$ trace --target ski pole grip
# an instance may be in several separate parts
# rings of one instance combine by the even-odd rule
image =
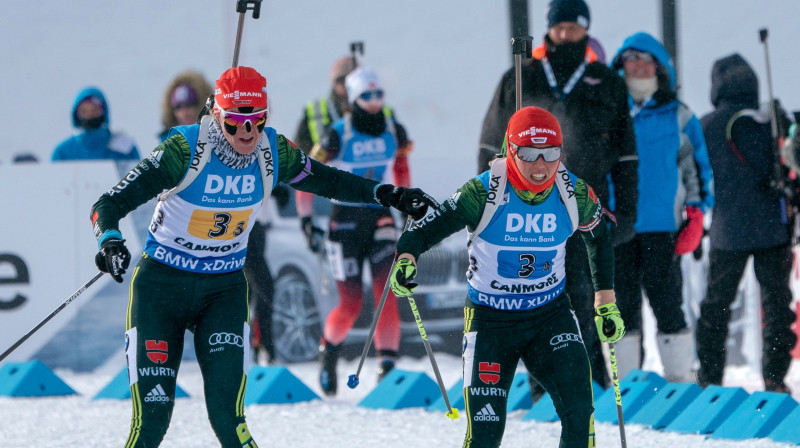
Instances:
[[[249,10],[253,11],[252,18],[257,20],[260,16],[260,8],[262,0],[237,0],[236,9],[236,13],[244,13]]]
[[[364,45],[362,41],[357,41],[355,42],[351,42],[350,45],[350,50],[352,55],[354,56],[358,54],[363,56],[364,52]]]
[[[531,57],[532,43],[532,36],[518,36],[511,38],[512,52],[513,55],[522,55],[527,58]]]
[[[764,42],[766,42],[768,35],[768,30],[767,28],[763,28],[759,30],[760,41],[763,43]]]

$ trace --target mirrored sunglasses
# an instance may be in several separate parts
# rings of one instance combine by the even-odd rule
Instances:
[[[635,50],[625,50],[621,55],[621,60],[624,62],[632,62],[641,61],[650,63],[655,61],[655,60],[652,54]]]
[[[249,122],[251,126],[261,127],[265,124],[267,117],[267,111],[266,109],[254,112],[244,113],[237,112],[220,109],[220,115],[225,125],[235,128],[243,126]]]
[[[540,156],[547,162],[554,162],[560,159],[562,152],[562,148],[559,146],[540,148],[521,146],[519,146],[512,143],[510,144],[515,151],[517,157],[526,162],[535,162]]]
[[[374,91],[369,91],[362,93],[359,97],[361,100],[366,101],[379,100],[383,99],[384,94],[382,90],[372,90]]]

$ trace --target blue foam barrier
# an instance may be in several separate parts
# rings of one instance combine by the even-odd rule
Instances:
[[[631,369],[625,377],[621,379],[621,382],[649,382],[661,386],[667,383],[666,379],[656,373],[651,371],[647,371],[639,369]]]
[[[739,406],[730,417],[723,422],[709,437],[719,439],[742,440],[746,439],[767,437],[798,405],[788,394],[758,391],[752,394],[743,402]]]
[[[778,442],[792,443],[800,446],[800,406],[798,406],[782,421],[778,425],[767,437]]]
[[[702,392],[702,388],[693,383],[666,383],[655,396],[651,399],[634,415],[629,420],[629,422],[649,426],[654,429],[661,429],[665,427],[681,414]]]
[[[647,375],[636,376],[627,375],[625,380],[619,382],[623,413],[623,418],[627,421],[631,418],[667,384],[663,378],[649,371]],[[615,397],[615,392],[613,387],[609,387],[599,398],[595,400],[595,421],[608,422],[618,425],[618,420],[617,407]]]
[[[359,402],[358,406],[380,409],[397,409],[417,407],[428,407],[441,395],[437,383],[424,373],[400,370],[395,368],[385,377],[378,384],[366,397]]]
[[[552,422],[559,421],[560,419],[556,412],[552,398],[549,393],[545,393],[533,406],[522,418],[524,420],[531,420],[545,422]],[[595,400],[606,392],[597,382],[593,381],[592,384]]]
[[[508,395],[507,408],[508,412],[521,409],[531,409],[533,404],[530,387],[529,376],[528,372],[519,372],[515,374]]]
[[[681,413],[670,423],[664,429],[668,431],[703,435],[712,433],[728,418],[749,395],[744,389],[740,388],[725,387],[717,385],[709,385],[688,405],[692,412]]]
[[[111,381],[93,397],[93,400],[104,399],[116,399],[123,400],[131,398],[130,386],[127,368],[123,368],[118,374],[113,377]],[[187,398],[189,396],[180,386],[176,384],[175,398]]]
[[[463,391],[463,380],[459,379],[456,383],[447,390],[447,396],[450,402],[451,407],[461,410],[465,410],[465,405]],[[439,396],[431,405],[426,408],[427,411],[434,412],[444,411],[447,412],[447,407],[443,397]]]
[[[36,360],[24,362],[6,363],[0,370],[0,396],[19,397],[37,397],[54,396],[77,395],[77,393],[41,361]]]
[[[289,404],[314,400],[321,398],[294,375],[285,367],[278,366],[254,366],[249,370],[244,405],[257,404]]]

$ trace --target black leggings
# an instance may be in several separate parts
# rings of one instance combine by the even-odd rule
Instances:
[[[594,413],[590,366],[575,315],[570,308],[566,297],[562,296],[551,303],[530,311],[502,311],[470,304],[465,308],[465,331],[463,347],[464,393],[468,423],[463,448],[499,447],[503,436],[507,412],[507,397],[520,358],[538,383],[549,392],[561,421],[562,429],[560,446],[565,448],[595,446]]]
[[[760,286],[763,311],[763,334],[762,371],[763,379],[781,384],[791,364],[791,350],[798,339],[790,328],[796,317],[790,306],[792,299],[789,283],[792,263],[791,246],[784,245],[777,247],[747,251],[727,251],[712,249],[710,253],[709,279],[707,296],[702,303],[696,331],[696,345],[701,367],[698,373],[699,379],[703,384],[721,384],[723,377],[726,358],[725,347],[731,315],[731,305],[735,299],[739,283],[749,257],[753,256],[755,274]]]
[[[644,289],[656,320],[659,333],[674,334],[686,329],[687,325],[682,307],[682,274],[680,268],[680,259],[675,253],[675,239],[671,232],[639,233],[632,241],[615,248],[615,288],[618,307],[627,331],[642,331],[642,308],[643,302],[642,289]]]
[[[267,352],[270,360],[275,360],[275,352],[272,334],[272,318],[274,290],[274,282],[266,258],[265,252],[268,227],[255,221],[248,240],[248,250],[244,268],[250,287],[250,302],[253,307],[260,337],[258,342]]]
[[[249,315],[247,282],[242,270],[224,274],[196,274],[169,267],[143,255],[131,277],[131,293],[126,320],[126,355],[133,407],[132,424],[125,448],[158,446],[166,433],[170,421],[175,399],[176,379],[182,356],[185,330],[189,328],[194,334],[195,350],[204,381],[204,391],[209,420],[222,447],[255,447],[245,422],[244,409],[244,397],[249,359]]]

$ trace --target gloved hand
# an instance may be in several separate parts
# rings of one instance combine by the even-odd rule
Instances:
[[[703,236],[703,222],[704,214],[700,209],[694,206],[686,206],[686,214],[687,218],[681,226],[676,237],[675,246],[675,253],[678,255],[683,255],[696,250],[700,244]]]
[[[634,222],[635,220],[628,216],[620,214],[616,214],[617,221],[615,226],[613,226],[614,246],[615,247],[631,242],[635,238],[636,234],[634,227]]]
[[[603,342],[614,343],[620,340],[625,335],[625,327],[618,308],[615,304],[604,304],[595,308],[595,321],[600,341]]]
[[[703,257],[703,250],[702,237],[701,240],[700,244],[698,244],[697,248],[692,252],[694,260],[699,261],[701,261]],[[704,230],[704,237],[706,233],[707,233],[705,229]]]
[[[437,209],[439,205],[435,199],[420,189],[400,187],[389,184],[381,184],[376,188],[375,197],[378,203],[386,207],[392,207],[398,210],[405,215],[410,215],[415,221],[424,217],[429,206]]]
[[[323,241],[324,231],[315,225],[311,216],[301,217],[301,227],[306,239],[310,251],[314,253],[320,253],[323,248]]]
[[[99,270],[103,272],[109,273],[114,280],[119,283],[123,282],[122,274],[124,274],[129,266],[131,258],[131,254],[124,244],[125,240],[114,238],[109,238],[102,243],[100,250],[95,257],[95,263]]]
[[[415,263],[411,260],[406,258],[402,258],[397,261],[393,270],[390,276],[390,286],[394,294],[398,297],[407,297],[412,295],[414,290],[418,287],[418,284],[411,282],[416,276],[417,272]]]

